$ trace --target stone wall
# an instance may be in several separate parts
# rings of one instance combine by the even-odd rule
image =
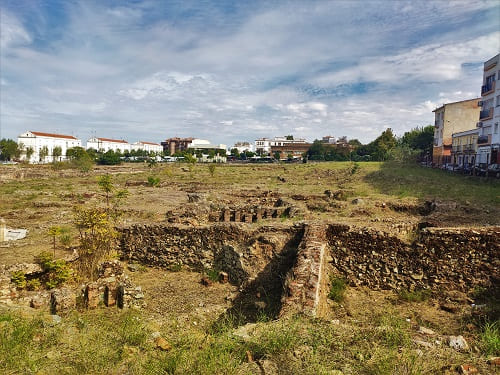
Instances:
[[[329,274],[328,259],[329,261],[329,248],[326,237],[326,226],[319,224],[310,224],[305,227],[304,235],[298,249],[296,262],[287,276],[280,315],[283,316],[295,313],[302,313],[313,316],[323,316],[326,309],[326,299],[328,294]]]
[[[327,231],[335,272],[346,279],[350,285],[363,285],[375,289],[417,289],[430,288],[435,290],[446,289],[454,289],[468,292],[478,285],[488,287],[499,281],[500,275],[500,228],[464,229],[431,228],[422,230],[416,240],[412,244],[408,244],[397,238],[376,230],[354,228],[344,225],[330,225]]]
[[[119,229],[121,233],[121,248],[122,258],[131,261],[136,261],[147,265],[167,268],[174,265],[182,265],[194,270],[210,269],[214,268],[228,273],[230,281],[237,284],[253,280],[268,264],[276,255],[281,253],[291,242],[296,242],[296,237],[302,235],[303,225],[287,226],[278,225],[257,227],[239,223],[218,223],[213,225],[193,227],[177,225],[137,225]]]

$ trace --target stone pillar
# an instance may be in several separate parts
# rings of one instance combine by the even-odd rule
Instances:
[[[115,306],[117,302],[118,286],[116,282],[110,282],[105,286],[104,297],[104,302],[107,307]]]
[[[234,217],[234,221],[236,222],[240,222],[241,220],[241,211],[237,210],[235,210]]]
[[[0,242],[6,241],[6,227],[5,220],[2,218],[0,218]]]
[[[51,314],[57,314],[73,310],[76,306],[76,297],[73,291],[69,289],[65,288],[55,289],[51,294],[50,302]]]
[[[247,223],[252,223],[253,219],[253,214],[251,212],[247,212],[246,214],[245,212],[244,218],[244,222]]]
[[[263,211],[262,207],[257,207],[255,211],[256,213],[256,221],[258,221],[262,219],[263,215]]]
[[[223,222],[230,222],[231,216],[231,210],[229,209],[225,209],[223,212]]]
[[[96,282],[93,282],[88,284],[85,290],[85,306],[88,308],[93,309],[97,308],[100,299],[100,295],[99,288]]]

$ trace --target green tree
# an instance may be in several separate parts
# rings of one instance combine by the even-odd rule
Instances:
[[[106,204],[109,210],[110,203],[109,201],[110,195],[115,188],[114,187],[111,176],[110,177],[109,173],[98,178],[98,185],[103,192],[105,193],[106,199]]]
[[[57,146],[53,148],[52,154],[53,160],[54,162],[58,160],[58,159],[62,154],[62,148],[59,146]]]
[[[83,172],[89,172],[92,168],[94,163],[93,159],[85,149],[81,147],[75,147],[67,150],[66,155],[67,158],[73,166]]]
[[[105,165],[116,165],[121,163],[120,154],[116,153],[112,150],[108,150],[108,151],[98,156],[98,164]]]
[[[5,161],[10,161],[20,156],[21,150],[18,145],[14,140],[8,139],[4,139],[0,140],[0,160]]]
[[[417,127],[404,134],[400,141],[401,145],[406,145],[414,150],[418,150],[424,153],[429,153],[432,151],[434,136],[434,125],[429,125],[424,127]]]
[[[280,160],[281,156],[281,153],[279,151],[275,151],[274,155],[274,159],[279,160]]]
[[[286,140],[294,140],[294,139],[293,135],[288,135],[284,138],[286,138]]]
[[[39,153],[40,161],[44,162],[48,155],[49,155],[49,151],[47,146],[43,146],[40,150]]]
[[[210,175],[212,176],[210,177],[214,177],[214,176],[216,169],[216,165],[214,164],[210,164],[208,167]]]
[[[31,158],[34,153],[34,151],[33,147],[29,146],[31,147],[27,147],[25,151],[26,156],[26,160],[29,162]]]

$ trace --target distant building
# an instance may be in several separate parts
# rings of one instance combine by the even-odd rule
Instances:
[[[119,151],[119,152],[123,153],[123,152],[131,150],[131,146],[128,142],[124,140],[120,140],[105,138],[91,137],[87,142],[86,148],[88,149],[92,148],[98,151],[106,152],[111,150],[115,152]]]
[[[477,153],[476,164],[487,164],[500,163],[500,152],[499,154],[500,138],[499,124],[500,120],[500,84],[496,85],[496,81],[500,80],[500,53],[484,63],[483,76],[483,84],[481,88],[481,99],[478,104],[481,108],[478,118],[477,127],[479,129],[478,142],[478,149]]]
[[[143,150],[149,152],[161,153],[163,152],[163,148],[160,144],[149,142],[143,141],[139,141],[132,144],[131,145],[131,150]]]
[[[256,140],[255,141],[255,148],[256,152],[260,154],[265,153],[267,154],[270,153],[271,145],[271,140],[267,138],[261,138]]]
[[[479,115],[478,98],[445,104],[433,111],[435,114],[435,123],[433,153],[433,165],[440,166],[451,163],[452,137],[453,133],[474,129]]]
[[[181,138],[176,137],[167,139],[163,142],[161,142],[161,146],[163,147],[163,151],[172,155],[178,152],[181,152],[187,150],[189,146],[192,142],[194,138]]]
[[[336,144],[337,142],[337,141],[336,137],[330,136],[325,136],[322,138],[322,142],[328,144]]]
[[[312,145],[312,144],[305,142],[277,142],[277,145],[271,146],[270,152],[273,157],[279,152],[279,159],[298,158],[302,158],[303,154],[307,152]]]
[[[472,167],[475,165],[477,149],[477,144],[479,129],[473,129],[452,134],[452,139],[451,162],[453,164],[459,168],[463,168]]]
[[[27,160],[31,163],[36,162],[43,163],[53,161],[55,157],[54,154],[54,148],[59,147],[61,151],[60,156],[56,156],[58,161],[65,160],[66,156],[66,151],[70,148],[77,147],[81,147],[81,140],[71,135],[66,135],[33,131],[28,131],[18,136],[18,145],[22,146],[24,152],[22,159]],[[43,157],[41,156],[40,152],[45,146],[47,149],[47,156]],[[28,160],[27,156],[26,152],[30,147],[33,151]]]
[[[246,151],[255,152],[255,146],[249,142],[236,142],[233,146],[230,151],[233,149],[237,149],[239,154]]]

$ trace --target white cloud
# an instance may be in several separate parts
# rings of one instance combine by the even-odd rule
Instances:
[[[0,47],[5,54],[6,49],[10,47],[29,44],[32,42],[32,38],[17,18],[5,10],[0,8]]]

